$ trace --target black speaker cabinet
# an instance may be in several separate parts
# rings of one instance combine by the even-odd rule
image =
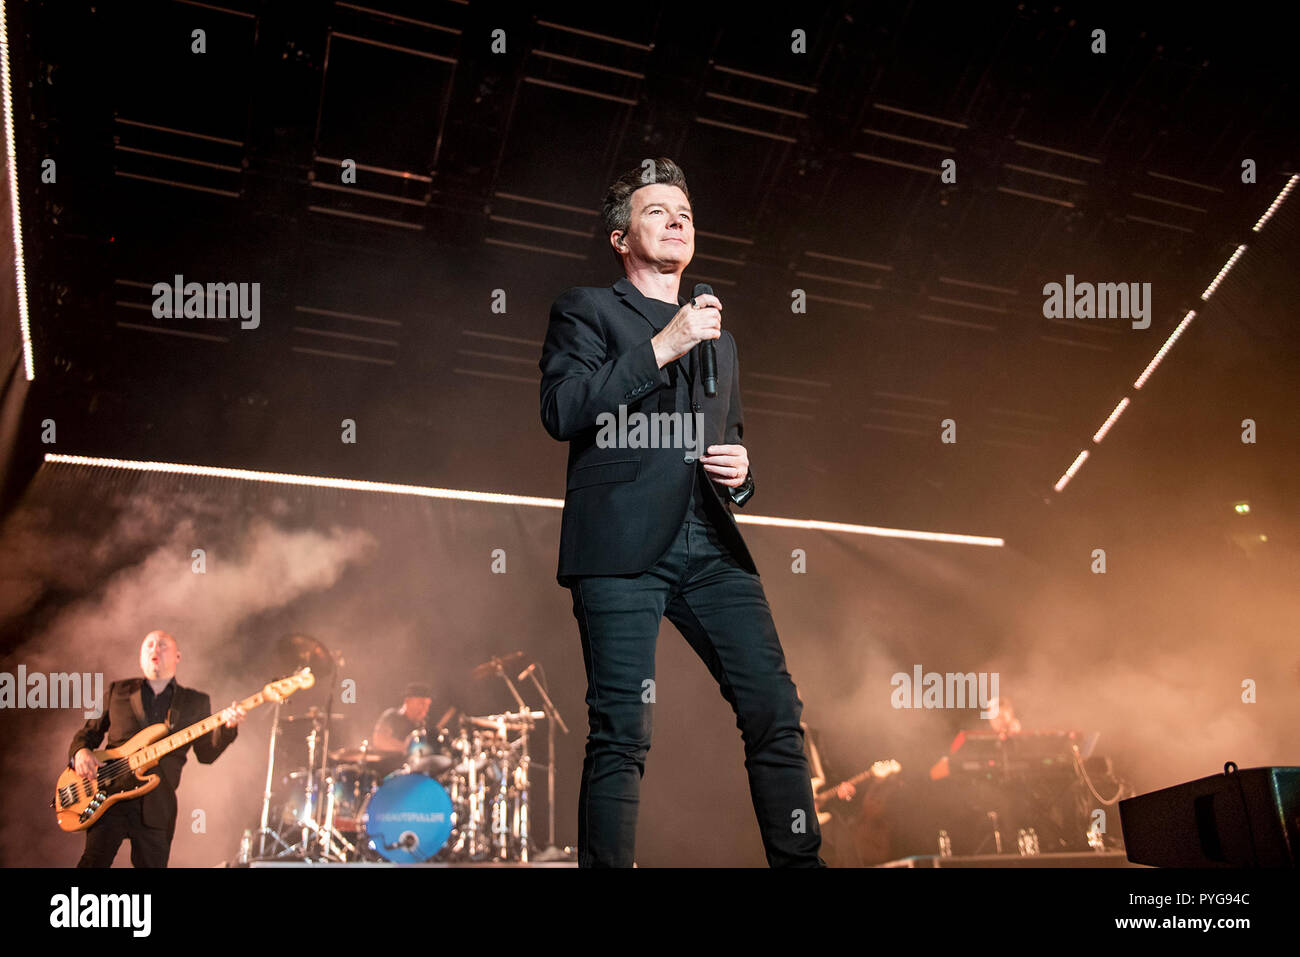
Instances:
[[[1239,770],[1230,767],[1228,772],[1130,798],[1119,803],[1124,842],[1130,862],[1160,867],[1296,867],[1300,846],[1300,767],[1268,767]]]

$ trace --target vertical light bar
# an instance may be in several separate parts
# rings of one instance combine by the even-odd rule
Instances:
[[[14,259],[16,282],[17,301],[24,358],[24,370],[27,381],[34,380],[34,362],[32,354],[22,238],[12,104],[7,14],[6,3],[0,0],[0,91],[3,97],[3,111],[5,138],[5,150],[12,216]]]
[[[1059,493],[1068,483],[1077,472],[1083,463],[1089,456],[1089,451],[1085,449],[1081,451],[1072,464],[1056,483],[1053,490]]]
[[[1128,397],[1124,397],[1098,431],[1093,435],[1093,443],[1100,443],[1114,423],[1127,407],[1130,401]]]

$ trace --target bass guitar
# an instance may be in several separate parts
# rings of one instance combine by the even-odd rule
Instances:
[[[60,774],[51,806],[55,808],[58,827],[67,832],[83,831],[92,826],[114,803],[139,797],[157,787],[161,780],[158,774],[141,775],[157,764],[165,755],[198,739],[225,723],[224,710],[171,734],[166,724],[158,723],[145,728],[117,747],[92,752],[99,764],[93,780],[84,777],[71,767]],[[314,686],[314,677],[308,668],[304,668],[296,674],[267,684],[262,690],[238,703],[246,712],[268,701],[281,702],[298,690]]]

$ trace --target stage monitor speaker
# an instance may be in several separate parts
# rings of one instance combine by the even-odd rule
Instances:
[[[1151,866],[1203,868],[1228,867],[1296,867],[1300,846],[1300,767],[1267,767],[1239,770],[1230,762],[1221,774],[1162,789],[1121,801],[1119,805],[1125,847],[1130,861]]]

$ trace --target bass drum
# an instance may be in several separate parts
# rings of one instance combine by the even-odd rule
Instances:
[[[452,802],[445,789],[435,780],[422,774],[399,773],[390,776],[367,797],[359,818],[366,845],[383,859],[396,863],[416,863],[428,860],[437,854],[448,840],[453,827]]]

